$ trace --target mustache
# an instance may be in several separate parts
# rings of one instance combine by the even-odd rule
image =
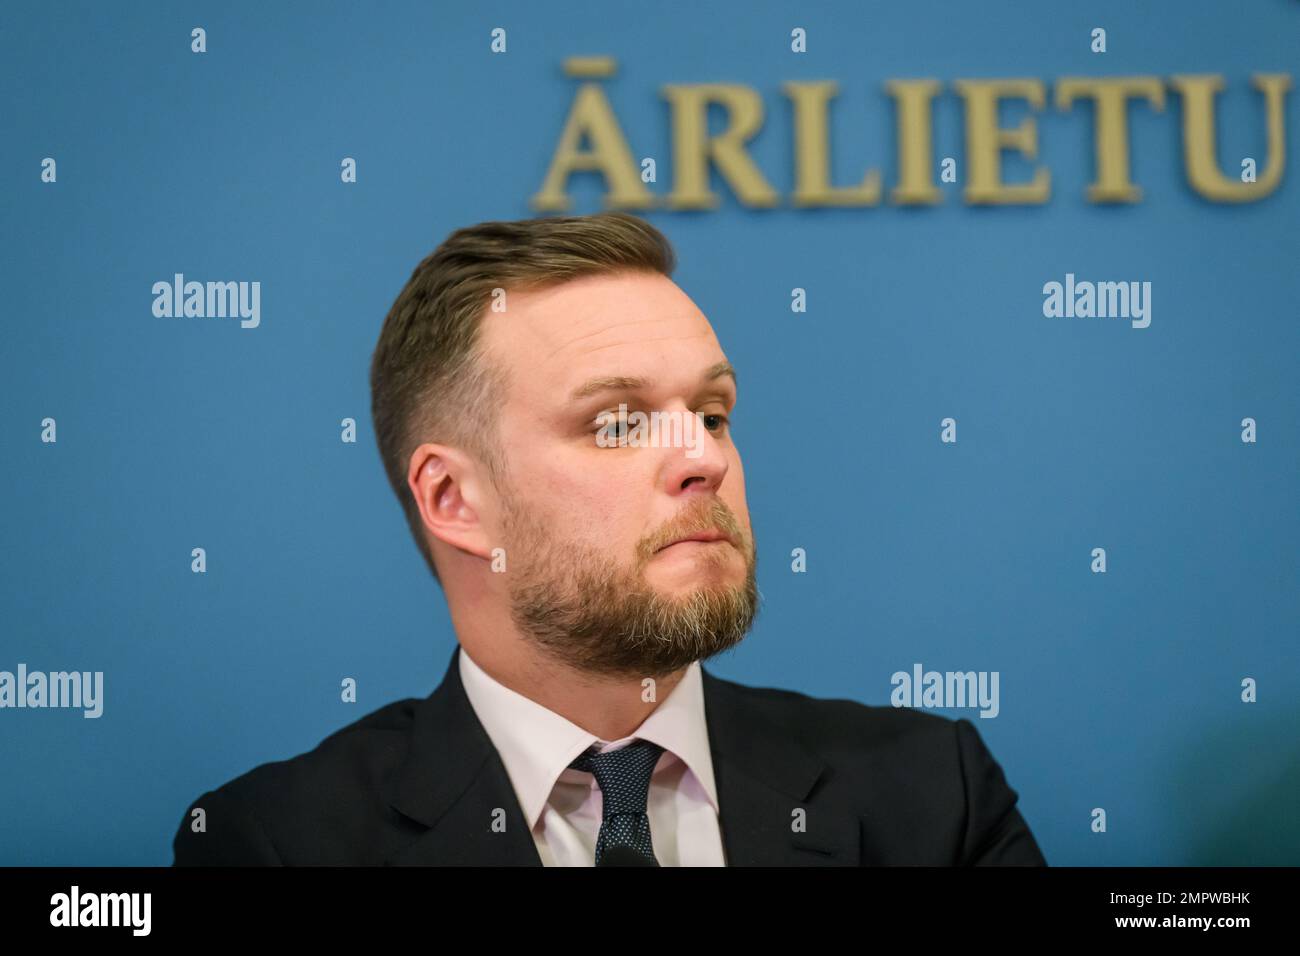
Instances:
[[[653,533],[642,539],[638,546],[638,553],[642,560],[647,560],[660,549],[691,535],[704,531],[717,530],[726,535],[732,544],[744,552],[748,550],[746,536],[740,524],[728,506],[718,498],[699,500]]]

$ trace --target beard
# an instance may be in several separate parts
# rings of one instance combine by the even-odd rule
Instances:
[[[578,671],[614,678],[659,678],[736,646],[749,630],[757,613],[756,552],[752,535],[746,534],[728,507],[716,498],[699,498],[672,521],[639,541],[630,567],[585,543],[561,539],[532,512],[517,506],[518,498],[506,489],[502,492],[511,611],[515,626],[546,655]],[[730,535],[732,543],[704,546],[694,558],[712,579],[713,565],[723,567],[735,558],[728,551],[735,546],[746,560],[746,576],[743,584],[702,583],[680,596],[661,593],[647,582],[643,571],[657,549],[704,528],[717,528]]]

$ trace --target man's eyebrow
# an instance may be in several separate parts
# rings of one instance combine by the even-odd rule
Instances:
[[[628,391],[646,388],[649,383],[647,379],[638,377],[616,376],[610,376],[591,379],[573,391],[570,396],[570,401],[577,401],[608,390],[617,390]]]
[[[617,376],[606,376],[592,379],[584,383],[571,393],[570,401],[578,401],[592,396],[601,392],[618,390],[629,391],[646,388],[650,384],[648,379],[641,377]],[[702,377],[702,381],[709,382],[728,375],[736,383],[736,372],[730,362],[724,360],[708,368]]]
[[[707,382],[712,381],[724,376],[729,376],[732,380],[733,384],[738,384],[736,371],[729,361],[724,360],[715,364],[708,369],[702,379]]]

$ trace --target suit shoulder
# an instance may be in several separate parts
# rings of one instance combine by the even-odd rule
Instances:
[[[1046,862],[1017,806],[1018,797],[972,721],[906,707],[867,705],[854,700],[815,697],[797,691],[720,682],[714,688],[732,726],[745,726],[748,733],[761,722],[772,725],[765,733],[792,738],[826,765],[818,787],[825,804],[859,817],[864,852],[873,862],[934,865],[1001,864],[1042,865]]]
[[[238,814],[247,830],[283,856],[282,834],[306,830],[350,827],[358,809],[365,807],[372,813],[380,811],[387,782],[400,767],[407,754],[419,699],[409,698],[389,703],[328,735],[312,749],[289,758],[265,762],[204,793],[188,807],[177,840],[189,840],[187,824],[195,808],[217,808],[228,816]]]
[[[820,741],[842,740],[860,742],[866,740],[950,745],[955,738],[957,720],[941,715],[911,708],[868,704],[845,698],[818,697],[789,689],[751,686],[715,678],[729,692],[747,702],[781,724]]]

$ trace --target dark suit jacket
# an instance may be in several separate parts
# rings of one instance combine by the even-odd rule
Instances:
[[[1046,864],[1016,804],[1018,798],[971,723],[916,710],[813,697],[785,690],[749,687],[719,678],[703,669],[703,690],[727,864],[733,866]],[[455,651],[442,683],[428,698],[396,701],[339,730],[305,755],[262,765],[198,798],[187,811],[174,838],[174,865],[542,865],[503,764],[463,690]],[[206,812],[206,832],[192,833],[190,812],[200,806]],[[496,833],[491,825],[495,808],[505,810],[505,831]],[[794,832],[793,811],[806,810],[804,832]]]

